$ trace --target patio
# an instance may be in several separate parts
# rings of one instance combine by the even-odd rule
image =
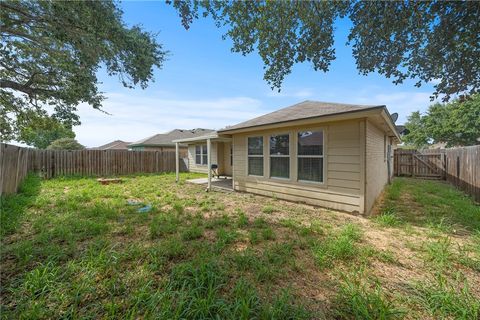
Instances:
[[[211,187],[214,188],[229,191],[233,191],[232,178],[230,177],[223,177],[221,178],[212,178],[211,181]],[[196,179],[191,179],[185,181],[188,183],[206,185],[208,185],[208,178],[198,178]]]

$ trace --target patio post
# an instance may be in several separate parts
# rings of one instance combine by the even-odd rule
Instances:
[[[208,178],[207,191],[210,191],[211,187],[211,178],[212,174],[211,165],[211,140],[209,137],[207,140],[207,162],[208,174]]]
[[[175,144],[175,160],[176,178],[176,182],[179,182],[179,144],[177,141]]]

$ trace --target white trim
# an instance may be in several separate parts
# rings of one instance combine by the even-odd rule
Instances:
[[[257,177],[265,177],[265,138],[264,134],[258,135],[259,134],[255,135],[246,136],[246,176]],[[257,175],[249,174],[249,161],[248,161],[250,157],[255,158],[262,158],[263,160],[263,167],[262,169],[263,175]],[[249,155],[249,149],[248,142],[249,138],[262,138],[262,155]]]
[[[284,131],[280,133],[272,133],[267,135],[268,145],[268,160],[269,164],[268,169],[268,178],[273,179],[287,180],[291,180],[292,173],[290,168],[291,164],[291,160],[292,138],[292,134],[291,130],[286,132]],[[288,155],[274,155],[270,154],[270,138],[273,136],[285,136],[283,135],[288,135],[289,139],[288,144]],[[288,177],[275,177],[271,175],[271,159],[272,157],[277,158],[288,158],[289,160],[289,172]]]

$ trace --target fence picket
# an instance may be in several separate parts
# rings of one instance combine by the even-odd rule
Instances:
[[[65,175],[110,176],[125,175],[137,173],[165,172],[175,170],[175,151],[137,151],[115,150],[90,150],[68,151],[43,150],[19,147],[1,143],[0,148],[0,194],[15,193],[23,180],[29,172],[37,173],[42,172],[44,177],[48,179],[58,176]],[[184,161],[180,161],[180,171],[187,171]]]

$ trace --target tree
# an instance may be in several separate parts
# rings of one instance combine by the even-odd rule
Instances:
[[[412,145],[418,148],[422,148],[427,147],[430,143],[430,138],[426,132],[424,120],[422,116],[419,111],[415,111],[407,118],[407,122],[405,123],[405,127],[408,133],[401,139],[408,145]]]
[[[362,74],[377,72],[393,79],[396,85],[408,78],[415,79],[417,86],[436,81],[434,96],[443,95],[446,102],[453,94],[472,94],[480,90],[480,42],[478,38],[480,31],[480,3],[473,1],[456,2],[452,1],[354,1],[341,2],[293,0],[287,1],[192,1],[170,0],[180,15],[182,24],[188,29],[194,20],[200,16],[211,16],[219,27],[224,25],[227,29],[225,36],[233,41],[232,51],[247,55],[257,49],[265,65],[264,79],[274,88],[280,88],[285,76],[291,72],[294,63],[309,61],[315,70],[328,71],[331,61],[335,60],[334,41],[334,25],[338,18],[348,17],[353,24],[347,42],[353,46],[353,55],[356,60],[358,70]]]
[[[443,142],[447,144],[447,147],[460,146],[464,146],[480,144],[480,93],[465,99],[457,99],[445,104],[438,103],[431,105],[425,115],[421,115],[418,111],[412,113],[409,117],[405,125],[409,132],[403,139],[407,143],[421,148],[430,144]]]
[[[62,138],[52,142],[47,148],[47,149],[52,150],[81,150],[85,149],[85,147],[72,138]]]
[[[136,84],[144,89],[153,78],[153,67],[161,68],[166,53],[151,34],[142,30],[139,26],[127,27],[122,21],[122,13],[114,1],[0,1],[0,132],[3,140],[12,140],[23,126],[29,126],[32,120],[49,116],[69,126],[79,124],[79,119],[75,112],[78,104],[83,102],[99,110],[104,97],[98,89],[98,81],[96,74],[100,67],[104,67],[110,76],[117,75],[125,87],[133,88]]]
[[[40,117],[34,118],[32,116],[29,126],[22,126],[18,134],[17,141],[22,142],[40,149],[45,149],[54,141],[61,138],[75,138],[75,134],[70,127],[68,128],[57,120],[51,117],[39,118]]]

